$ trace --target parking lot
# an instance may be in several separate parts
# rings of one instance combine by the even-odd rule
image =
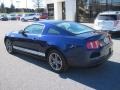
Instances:
[[[116,38],[116,35],[113,39],[114,47],[113,45],[114,51],[113,55],[107,62],[101,66],[94,68],[71,68],[66,72],[58,74],[59,73],[52,72],[49,66],[44,60],[40,60],[40,58],[35,58],[30,56],[19,54],[12,55],[8,54],[5,48],[4,43],[4,37],[5,33],[12,31],[20,30],[32,22],[9,21],[0,21],[0,90],[95,90],[93,89],[100,90],[120,90],[120,38],[118,35]]]

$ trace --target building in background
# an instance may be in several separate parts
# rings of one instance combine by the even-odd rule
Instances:
[[[50,19],[63,20],[65,19],[68,20],[74,21],[75,17],[74,19],[76,11],[76,0],[45,0],[46,7],[48,11],[48,16]]]
[[[111,10],[120,11],[120,0],[45,0],[45,4],[48,12],[48,15],[49,19],[64,20],[64,19],[67,20],[71,21],[84,22],[92,22],[99,12]]]
[[[76,0],[76,6],[77,4],[76,11],[76,21],[80,22],[81,20],[81,22],[86,21],[92,22],[99,12],[108,11],[120,11],[120,0]]]

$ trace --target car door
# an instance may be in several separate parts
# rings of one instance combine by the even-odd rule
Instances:
[[[29,20],[32,20],[33,19],[35,14],[29,14],[29,18],[28,16]]]
[[[30,18],[30,14],[25,14],[24,18],[25,20],[29,20]]]
[[[24,33],[19,33],[17,40],[14,41],[14,44],[17,48],[22,50],[23,51],[34,54],[39,54],[41,53],[37,53],[41,51],[41,43],[40,38],[42,33],[44,29],[44,25],[40,24],[34,24],[32,25],[31,25],[27,27],[24,29]]]

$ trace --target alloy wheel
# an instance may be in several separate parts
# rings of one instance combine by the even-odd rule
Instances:
[[[7,39],[5,43],[7,51],[10,53],[14,52],[13,51],[13,46],[11,41]]]
[[[49,63],[53,70],[58,71],[60,71],[62,69],[63,63],[62,65],[62,60],[59,54],[55,53],[51,53],[49,56]]]

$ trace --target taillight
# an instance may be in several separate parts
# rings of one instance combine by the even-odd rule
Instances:
[[[86,44],[87,49],[98,49],[100,46],[100,41],[96,40],[97,41],[91,41],[87,42],[87,46]]]
[[[114,21],[114,27],[118,25],[117,24],[120,22],[118,21]]]

